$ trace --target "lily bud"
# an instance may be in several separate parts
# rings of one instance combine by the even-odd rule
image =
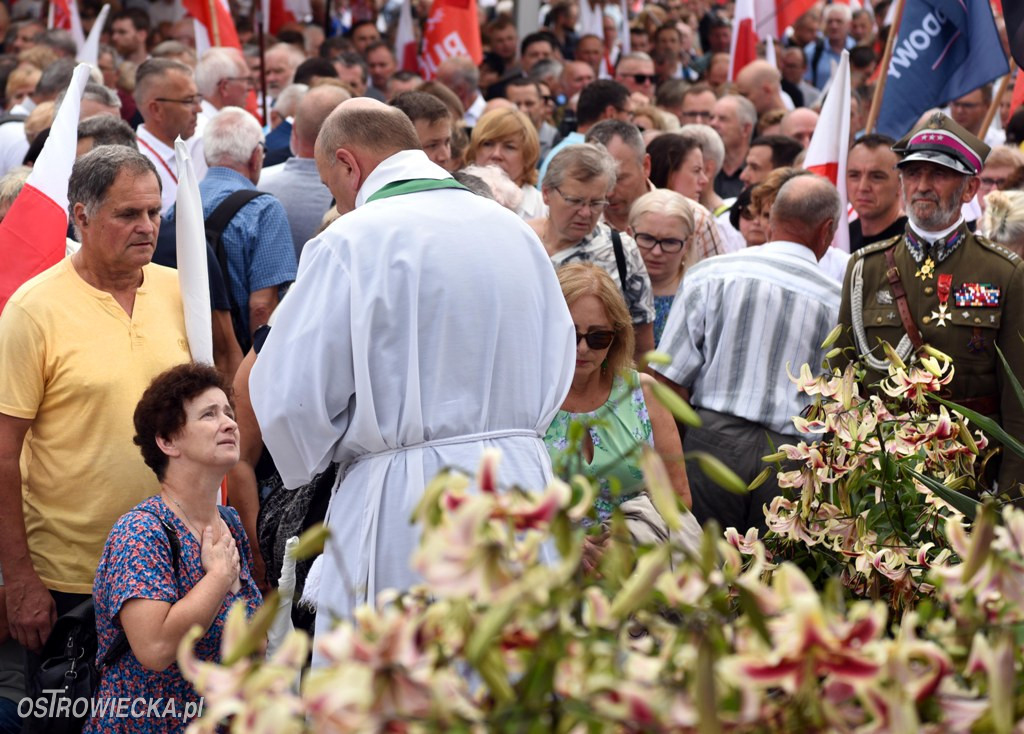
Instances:
[[[879,339],[882,348],[885,353],[886,357],[896,368],[906,370],[906,365],[893,348],[887,341]]]
[[[747,487],[748,492],[755,490],[765,483],[775,470],[773,467],[767,467],[754,478]]]
[[[948,355],[928,344],[923,345],[923,350],[932,357],[947,363],[951,362],[952,358]]]
[[[821,349],[827,349],[835,344],[842,332],[843,326],[842,324],[837,324],[829,333],[821,345]]]
[[[837,347],[832,349],[825,354],[825,359],[832,359],[840,355],[843,350]]]
[[[975,455],[979,455],[979,449],[973,436],[962,420],[957,420],[958,436],[962,443]]]
[[[930,357],[921,357],[920,360],[921,365],[931,374],[936,377],[942,377],[942,369],[937,360]]]

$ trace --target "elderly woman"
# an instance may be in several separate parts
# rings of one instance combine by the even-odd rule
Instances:
[[[142,502],[118,520],[108,537],[97,572],[93,590],[99,646],[98,659],[106,658],[96,699],[162,699],[162,712],[173,702],[178,712],[200,699],[191,685],[183,678],[175,662],[180,641],[193,626],[199,625],[204,633],[195,646],[199,659],[217,659],[228,609],[236,602],[242,602],[251,617],[262,600],[252,576],[249,545],[236,510],[218,507],[217,498],[222,479],[239,458],[239,435],[228,388],[215,368],[185,363],[163,373],[147,388],[134,412],[135,442],[160,481],[161,493]],[[183,732],[188,722],[179,717],[131,719],[109,711],[95,715],[86,723],[85,732]]]
[[[556,268],[572,262],[590,262],[604,269],[621,288],[635,331],[636,357],[654,348],[653,324],[655,315],[650,281],[639,250],[630,235],[612,229],[600,219],[616,180],[616,162],[604,147],[585,143],[566,146],[552,158],[542,183],[543,200],[548,207],[548,217],[528,222],[540,238]]]
[[[517,210],[518,215],[527,220],[544,216],[546,212],[545,202],[536,188],[540,143],[532,121],[516,109],[494,109],[484,114],[473,129],[467,156],[469,162],[482,166],[493,164],[499,166],[522,191],[523,197]]]
[[[704,160],[699,141],[696,137],[677,133],[667,133],[658,136],[647,145],[647,152],[651,158],[651,167],[650,180],[656,188],[670,189],[679,193],[694,201],[700,201],[704,189],[708,184],[709,180],[704,170]]]
[[[1024,257],[1024,192],[1015,190],[1011,191],[1000,191],[996,190],[989,193],[985,198],[986,204],[983,225],[989,239]]]
[[[642,196],[635,201],[630,211],[628,229],[640,250],[652,285],[655,310],[654,334],[655,344],[659,341],[675,295],[686,268],[696,263],[699,258],[696,248],[691,246],[689,241],[694,229],[692,210],[682,195],[670,190],[658,189]]]
[[[593,265],[579,263],[563,266],[557,273],[576,331],[577,348],[575,372],[569,392],[545,436],[555,471],[565,477],[580,473],[598,482],[598,495],[595,502],[599,522],[606,521],[616,507],[645,493],[645,484],[639,461],[643,449],[652,448],[664,457],[673,488],[684,503],[690,506],[690,496],[682,454],[681,443],[672,414],[652,395],[653,378],[638,373],[632,366],[633,330],[630,315],[615,283],[605,271]],[[569,427],[577,419],[586,425],[580,454],[567,454]]]

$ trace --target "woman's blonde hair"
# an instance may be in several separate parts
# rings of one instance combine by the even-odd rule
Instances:
[[[587,263],[574,263],[560,267],[557,272],[559,282],[567,304],[571,307],[579,298],[588,295],[595,296],[602,303],[615,333],[615,337],[609,349],[607,357],[607,367],[613,375],[632,367],[635,344],[635,336],[630,314],[620,289],[608,274],[598,266]]]
[[[641,196],[633,204],[628,215],[628,224],[632,232],[636,230],[636,222],[643,216],[650,213],[660,213],[677,219],[685,232],[682,237],[686,241],[683,258],[680,265],[680,274],[700,260],[700,254],[697,247],[693,246],[693,234],[695,227],[693,204],[684,196],[672,190],[666,189],[657,189]]]
[[[539,160],[540,150],[539,138],[535,129],[528,117],[517,109],[509,108],[502,108],[489,111],[480,118],[473,129],[466,160],[471,163],[475,163],[478,149],[482,144],[508,138],[515,138],[521,145],[523,164],[522,180],[514,182],[519,186],[526,184],[535,185],[537,181],[537,164]]]
[[[1003,191],[995,190],[985,196],[986,208],[983,221],[984,232],[989,239],[1012,250],[1018,254],[1024,256],[1024,191]]]

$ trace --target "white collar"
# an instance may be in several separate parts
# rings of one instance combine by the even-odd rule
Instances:
[[[777,253],[790,256],[794,256],[816,265],[818,264],[818,259],[814,252],[806,245],[790,241],[780,240],[774,240],[761,245],[758,249],[772,253]]]
[[[168,146],[157,138],[153,133],[146,129],[144,124],[140,124],[137,129],[137,137],[144,139],[146,144],[149,145],[153,152],[159,155],[165,160],[170,160],[175,158],[175,152],[173,147]]]
[[[962,213],[957,221],[950,227],[937,232],[926,232],[919,229],[913,224],[912,220],[907,220],[916,235],[921,239],[926,240],[929,244],[933,244],[937,241],[946,237],[962,225],[964,220]]]
[[[382,161],[369,175],[357,193],[355,207],[363,206],[368,198],[389,183],[411,179],[442,179],[451,178],[451,174],[443,168],[430,161],[422,150],[403,150]]]

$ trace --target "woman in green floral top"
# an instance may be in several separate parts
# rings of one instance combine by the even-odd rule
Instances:
[[[650,446],[663,456],[675,490],[688,507],[690,502],[680,440],[674,420],[668,410],[652,396],[653,379],[632,369],[634,338],[630,316],[618,287],[603,270],[591,264],[569,264],[559,269],[558,276],[576,329],[577,353],[574,378],[568,394],[545,436],[555,472],[564,478],[579,473],[598,480],[599,494],[596,503],[599,520],[605,521],[617,505],[643,492],[645,485],[639,462],[643,449]],[[569,427],[574,420],[580,420],[587,426],[580,452],[567,452]]]

